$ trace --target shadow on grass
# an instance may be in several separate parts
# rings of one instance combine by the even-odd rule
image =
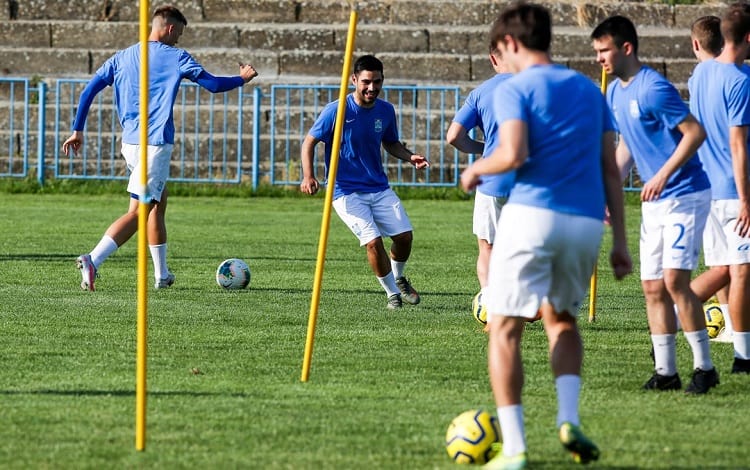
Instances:
[[[6,390],[0,391],[0,395],[45,395],[68,396],[104,396],[127,397],[135,396],[135,390],[63,390],[41,389],[39,390]],[[245,393],[237,392],[205,392],[183,391],[148,391],[146,395],[156,397],[162,396],[165,397],[177,396],[198,397],[225,397],[248,398],[252,396]]]

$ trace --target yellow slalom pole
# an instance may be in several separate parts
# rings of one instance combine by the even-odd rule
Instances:
[[[598,269],[596,263],[590,281],[590,294],[589,313],[588,318],[589,322],[594,322],[596,318],[596,307],[597,285],[597,273]],[[605,94],[607,89],[607,73],[603,67],[601,73],[600,89],[603,95]]]
[[[328,171],[326,192],[316,266],[308,323],[308,328],[301,377],[301,382],[307,382],[309,378],[310,368],[319,303],[323,272],[331,213],[332,202],[339,157],[340,146],[346,103],[346,98],[349,82],[349,76],[356,32],[358,14],[356,8],[352,8],[351,12],[344,59],[336,118],[330,159]]]
[[[140,6],[140,42],[141,50],[140,89],[140,145],[141,185],[139,197],[138,239],[137,312],[137,353],[136,376],[136,451],[145,451],[146,431],[146,370],[147,348],[147,231],[148,206],[147,202],[148,160],[147,148],[148,140],[148,127],[149,77],[148,72],[149,0],[142,0]]]

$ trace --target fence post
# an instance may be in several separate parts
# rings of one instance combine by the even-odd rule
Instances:
[[[37,84],[38,100],[38,145],[37,156],[38,160],[37,165],[37,179],[40,185],[44,186],[45,178],[45,153],[46,135],[45,131],[46,113],[46,84],[42,79]]]
[[[253,113],[253,135],[252,158],[252,189],[257,190],[259,183],[260,144],[260,132],[261,110],[261,105],[262,93],[260,87],[256,87],[254,90]]]

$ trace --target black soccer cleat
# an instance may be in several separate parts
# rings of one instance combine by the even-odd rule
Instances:
[[[719,376],[715,367],[707,371],[697,368],[693,372],[690,382],[686,388],[684,393],[693,394],[704,394],[708,392],[710,388],[714,387],[719,384]]]

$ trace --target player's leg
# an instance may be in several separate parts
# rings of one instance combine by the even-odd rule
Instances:
[[[95,291],[95,282],[100,265],[121,246],[125,243],[137,232],[138,224],[138,201],[131,195],[127,212],[114,221],[107,229],[100,240],[91,252],[77,257],[76,264],[82,275],[81,288],[85,290]]]
[[[675,198],[665,217],[663,263],[664,283],[667,290],[677,308],[684,335],[690,346],[693,354],[693,371],[691,381],[686,388],[685,392],[703,394],[719,383],[719,377],[710,356],[710,345],[702,303],[690,288],[692,271],[698,267],[699,255],[707,219],[710,209],[710,191],[707,190]]]
[[[385,249],[380,230],[375,222],[372,209],[372,194],[354,193],[339,197],[333,201],[333,207],[339,217],[358,239],[361,246],[365,247],[368,263],[388,298],[387,307],[391,309],[401,308],[402,303],[401,294],[393,276],[390,259]]]
[[[641,207],[642,213],[640,243],[639,248],[641,264],[640,276],[642,289],[644,294],[647,318],[654,360],[654,373],[644,385],[643,389],[654,390],[674,390],[681,389],[682,385],[677,371],[675,346],[677,323],[672,300],[669,296],[664,285],[662,264],[664,247],[663,231],[668,201],[644,202]]]
[[[580,430],[579,399],[582,381],[583,345],[575,319],[580,305],[588,290],[591,274],[597,261],[603,232],[602,222],[595,219],[564,214],[556,214],[552,241],[557,248],[552,263],[552,281],[547,297],[550,302],[543,302],[540,309],[546,334],[548,338],[551,367],[554,375],[558,402],[557,426],[561,443],[572,455],[576,462],[585,463],[599,459],[599,448]]]
[[[521,317],[511,317],[494,314],[488,318],[489,332],[488,355],[488,368],[490,382],[497,409],[498,420],[502,436],[503,448],[502,455],[498,455],[492,460],[526,459],[525,455],[527,448],[521,400],[521,394],[523,386],[523,368],[521,358],[520,344],[525,320]]]
[[[734,355],[732,373],[743,373],[750,374],[750,289],[750,264],[745,263],[730,266],[731,279],[729,301],[729,311],[733,328],[732,341],[734,345]]]
[[[711,266],[710,268],[694,278],[689,285],[691,289],[701,302],[706,302],[714,295],[724,288],[729,284],[729,266]]]
[[[403,301],[413,305],[419,304],[421,298],[405,275],[406,264],[411,254],[413,239],[413,229],[409,218],[400,200],[393,190],[389,189],[373,195],[372,211],[375,222],[382,233],[391,238],[392,242],[389,255],[391,264],[391,269]]]

